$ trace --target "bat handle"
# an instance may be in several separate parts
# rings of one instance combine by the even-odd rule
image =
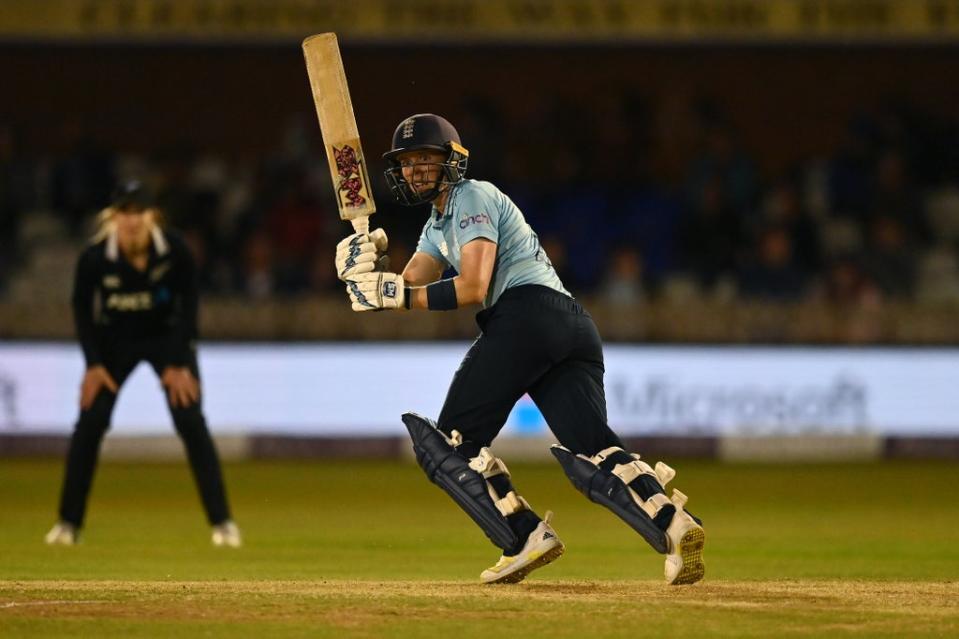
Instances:
[[[369,232],[369,216],[362,216],[350,220],[355,232],[359,233],[368,234]]]
[[[385,252],[388,248],[388,239],[385,232],[382,228],[379,228],[370,233],[369,237],[379,252]]]

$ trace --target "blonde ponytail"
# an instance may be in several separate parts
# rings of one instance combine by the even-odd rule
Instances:
[[[100,211],[97,215],[96,220],[96,229],[90,241],[95,244],[105,239],[113,232],[116,227],[115,217],[117,213],[117,209],[112,206],[108,206]],[[148,210],[152,212],[153,227],[164,227],[164,218],[160,209],[151,206]]]
[[[90,241],[95,244],[103,240],[112,233],[116,226],[115,216],[116,214],[116,208],[109,206],[99,212],[96,219],[96,230]]]

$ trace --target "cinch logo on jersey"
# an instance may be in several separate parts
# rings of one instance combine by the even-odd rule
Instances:
[[[142,291],[133,293],[113,293],[108,296],[105,303],[107,309],[122,311],[143,311],[153,309],[153,300],[150,291]]]
[[[491,224],[492,222],[490,217],[486,213],[481,213],[476,215],[472,215],[462,219],[459,223],[459,227],[462,229],[466,229],[470,224]]]

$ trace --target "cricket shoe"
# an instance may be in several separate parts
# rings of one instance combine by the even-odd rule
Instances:
[[[561,556],[565,550],[565,546],[550,525],[553,513],[547,510],[545,517],[528,537],[523,549],[516,555],[510,556],[503,555],[495,565],[482,572],[480,577],[482,582],[487,584],[500,583],[517,583],[521,581],[532,571],[548,564]]]
[[[227,520],[219,524],[214,526],[212,530],[212,542],[214,546],[238,548],[242,545],[242,539],[240,531],[237,525],[231,520]]]
[[[705,571],[702,555],[705,539],[704,529],[683,509],[688,496],[675,489],[671,500],[677,509],[666,531],[669,549],[665,562],[665,576],[667,584],[674,585],[692,584],[702,579]]]
[[[74,525],[63,521],[58,521],[45,536],[45,543],[49,545],[64,545],[71,546],[77,544],[78,530]]]

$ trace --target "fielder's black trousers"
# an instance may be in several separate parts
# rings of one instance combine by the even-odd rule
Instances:
[[[528,285],[506,290],[493,306],[480,312],[476,317],[482,333],[472,345],[454,376],[438,420],[438,427],[448,434],[455,429],[476,448],[489,446],[504,425],[514,404],[527,392],[534,400],[560,444],[572,451],[590,456],[608,447],[624,445],[607,424],[606,402],[603,381],[604,369],[601,339],[591,316],[576,300],[547,287]]]
[[[78,527],[82,526],[102,439],[109,427],[117,395],[104,387],[98,394],[90,408],[81,411],[68,450],[59,511],[60,519]],[[177,432],[184,444],[189,462],[209,523],[214,526],[230,518],[220,463],[199,402],[185,408],[172,406],[167,395],[167,403]],[[103,351],[103,364],[120,387],[140,361],[147,361],[159,377],[164,366],[159,344],[146,342],[128,341],[113,345]],[[190,368],[199,381],[198,365],[194,356]]]

